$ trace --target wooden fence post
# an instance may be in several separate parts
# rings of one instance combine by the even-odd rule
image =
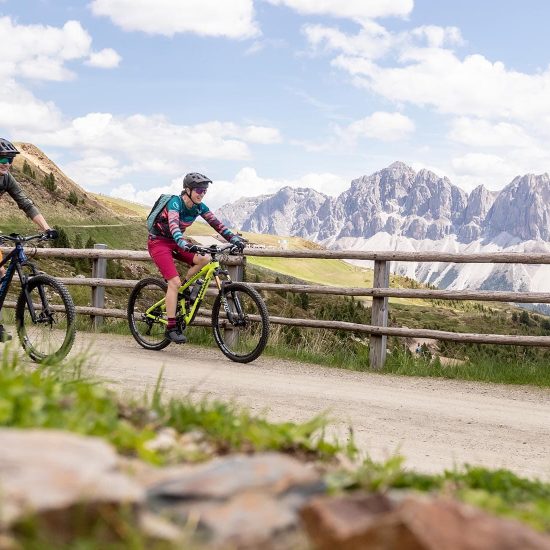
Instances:
[[[92,266],[92,278],[106,278],[107,258],[94,258]],[[92,307],[101,308],[105,307],[105,286],[92,286]],[[104,316],[94,315],[91,316],[93,329],[98,329],[103,324]],[[107,249],[107,244],[95,244],[93,249]]]
[[[243,281],[244,275],[244,267],[246,263],[246,258],[244,255],[242,258],[242,262],[238,263],[238,265],[232,265],[226,266],[226,268],[232,281]]]
[[[244,268],[246,261],[246,257],[242,255],[242,261],[235,265],[230,265],[226,266],[226,268],[232,281],[237,282],[243,281],[244,277]],[[238,330],[234,330],[230,327],[224,329],[225,338],[228,345],[235,345],[238,340]]]
[[[373,335],[370,336],[370,354],[369,354],[370,368],[378,370],[383,368],[386,359],[387,335]],[[372,317],[371,324],[376,326],[387,327],[388,315],[388,297],[373,297],[372,304]],[[375,259],[374,270],[373,288],[389,288],[390,262]]]

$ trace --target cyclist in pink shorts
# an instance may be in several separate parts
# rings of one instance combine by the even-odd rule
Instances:
[[[175,317],[176,311],[178,289],[182,284],[176,267],[174,259],[181,260],[190,266],[186,279],[192,278],[210,259],[197,253],[197,247],[184,239],[184,231],[200,216],[214,229],[228,241],[243,250],[245,245],[244,240],[239,236],[234,234],[218,220],[206,205],[202,202],[211,180],[202,174],[196,173],[189,173],[184,177],[182,193],[172,197],[157,216],[148,237],[148,251],[168,285],[166,296],[166,306],[168,321],[166,336],[175,343],[186,343],[186,338],[177,326]]]

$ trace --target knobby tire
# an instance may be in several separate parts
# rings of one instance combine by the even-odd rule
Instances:
[[[163,280],[155,278],[146,278],[139,281],[133,289],[130,295],[128,303],[127,314],[128,321],[131,332],[136,341],[144,348],[150,350],[161,350],[167,347],[171,341],[164,336],[166,325],[152,320],[144,320],[143,313],[161,298],[165,296],[167,288],[167,283]]]
[[[25,286],[31,298],[38,318],[37,322],[33,323],[30,310],[26,299],[25,288],[21,292],[16,303],[16,326],[19,339],[25,351],[31,359],[37,362],[45,362],[61,360],[69,353],[73,345],[75,337],[75,319],[76,315],[74,303],[70,294],[66,287],[52,276],[41,274],[30,278]],[[46,297],[43,302],[40,292]]]
[[[248,363],[258,358],[263,351],[267,343],[269,334],[269,321],[267,308],[261,296],[256,290],[244,283],[234,282],[224,285],[214,302],[212,312],[212,328],[216,343],[224,355],[233,361],[241,363]],[[222,291],[227,297],[231,303],[232,296],[240,297],[242,303],[252,310],[245,312],[260,318],[256,321],[246,321],[245,326],[232,328],[240,333],[239,337],[246,337],[245,331],[253,327],[254,334],[248,337],[254,347],[250,350],[239,349],[239,344],[232,341],[235,337],[231,335],[232,330],[226,330],[225,326],[231,327],[224,310],[221,298]]]

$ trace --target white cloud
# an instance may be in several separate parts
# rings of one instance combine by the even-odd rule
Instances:
[[[68,21],[61,27],[56,27],[41,25],[19,25],[9,17],[0,17],[0,35],[5,43],[9,45],[9,56],[5,56],[0,63],[0,75],[1,79],[12,78],[24,78],[37,80],[58,81],[68,80],[74,78],[74,73],[65,66],[67,62],[84,59],[95,56],[104,63],[108,57],[112,63],[118,55],[113,49],[107,49],[95,55],[91,50],[92,39],[88,33],[78,21]],[[102,66],[99,62],[96,66]]]
[[[468,153],[451,159],[451,172],[449,176],[453,182],[467,189],[471,189],[478,185],[482,184],[491,189],[499,189],[510,182],[515,176],[530,173],[541,174],[549,171],[550,161],[549,147],[538,146],[532,149],[526,148],[501,148],[498,152]]]
[[[288,186],[295,188],[306,187],[311,188],[328,195],[337,196],[350,186],[350,182],[338,175],[330,173],[310,173],[294,179],[286,179],[266,178],[259,176],[253,167],[245,167],[239,171],[231,181],[215,181],[208,195],[206,202],[210,208],[215,209],[227,203],[232,202],[242,197],[253,197],[258,195],[275,193],[283,187]]]
[[[424,26],[397,33],[391,33],[381,25],[372,21],[363,21],[360,30],[355,34],[349,34],[336,28],[322,25],[304,25],[302,30],[310,46],[315,50],[322,49],[328,52],[338,52],[343,56],[350,57],[357,63],[374,60],[394,52],[398,57],[405,51],[421,48],[438,48],[444,45],[461,45],[463,41],[459,28],[453,27]],[[372,67],[371,63],[367,63],[366,67]]]
[[[288,47],[288,45],[286,41],[282,39],[263,39],[254,41],[245,51],[243,55],[250,56],[254,55],[263,50],[267,48],[279,50]]]
[[[336,29],[318,25],[304,27],[304,32],[310,45],[316,48],[323,46],[326,50],[337,53],[332,65],[348,72],[356,85],[367,88],[393,102],[431,108],[444,114],[536,124],[548,128],[550,120],[550,69],[532,74],[511,70],[500,62],[492,62],[480,54],[466,56],[462,59],[450,49],[443,48],[443,45],[459,45],[463,42],[460,31],[455,27],[422,26],[403,33],[390,33],[382,27],[369,24],[355,34],[348,34]],[[374,61],[381,56],[392,54],[389,62],[379,64]]]
[[[258,27],[254,19],[254,11],[253,0],[189,0],[93,0],[90,5],[94,15],[108,17],[118,26],[127,31],[142,31],[149,34],[158,34],[168,36],[172,36],[178,33],[192,33],[205,36],[218,36],[236,39],[248,38],[260,35]]]
[[[253,167],[245,167],[240,170],[232,180],[220,180],[214,181],[206,196],[205,202],[213,211],[226,203],[233,202],[242,197],[253,197],[258,195],[275,193],[283,187],[288,186],[296,188],[301,187],[308,187],[328,195],[336,196],[349,188],[350,182],[339,176],[331,173],[307,174],[295,179],[276,179],[260,177]],[[181,193],[183,175],[164,186],[160,186],[143,191],[138,189],[132,184],[126,183],[115,188],[109,193],[113,196],[149,205],[153,204],[161,193]]]
[[[493,123],[489,121],[480,119],[475,119],[467,117],[453,119],[449,136],[455,142],[477,147],[506,148],[532,148],[537,146],[536,140],[531,136],[519,125],[506,122]]]
[[[461,157],[458,157],[452,160],[452,165],[457,174],[462,175],[467,175],[482,176],[488,173],[500,173],[504,176],[509,169],[506,164],[505,159],[497,155],[477,153],[469,153]]]
[[[0,97],[0,119],[2,127],[11,134],[21,136],[18,138],[23,140],[25,136],[33,137],[35,132],[58,129],[62,123],[62,115],[52,102],[45,102],[38,99],[30,92],[11,79],[4,79],[2,83],[2,93]]]
[[[121,56],[114,50],[110,48],[106,48],[98,52],[92,52],[86,64],[95,67],[108,69],[115,68],[119,66],[121,60]]]
[[[249,158],[250,154],[247,143],[269,143],[280,140],[277,129],[267,127],[249,126],[242,126],[232,123],[225,123],[214,121],[191,126],[175,125],[161,115],[148,116],[134,115],[127,117],[117,117],[107,113],[91,113],[83,117],[76,118],[63,129],[40,136],[41,141],[68,148],[86,147],[105,152],[118,152],[136,160],[148,157],[158,157],[167,159],[188,158],[208,158],[242,160]]]
[[[326,15],[343,18],[349,18],[358,20],[382,17],[395,16],[407,16],[412,11],[414,4],[414,0],[266,0],[271,4],[279,6],[283,5],[297,11],[302,14],[311,14]]]
[[[77,21],[67,21],[62,28],[40,25],[19,25],[13,22],[10,17],[0,17],[0,33],[4,42],[9,44],[9,61],[4,60],[0,66],[0,75],[4,77],[17,75],[23,77],[42,80],[66,80],[75,76],[63,65],[68,61],[82,58],[88,55],[92,39]]]
[[[161,175],[171,175],[185,171],[191,159],[245,160],[251,157],[248,143],[266,144],[280,141],[279,131],[274,128],[213,121],[192,126],[176,125],[160,115],[151,116],[137,115],[126,117],[116,117],[109,113],[92,113],[65,123],[54,131],[35,132],[32,137],[35,142],[79,151],[79,158],[63,166],[68,175],[84,186],[105,186],[114,181],[119,181],[129,174],[154,173]]]
[[[314,48],[323,48],[328,51],[340,51],[349,55],[360,55],[369,58],[376,59],[386,54],[392,46],[394,40],[390,33],[383,27],[373,22],[367,22],[359,32],[355,35],[351,36],[337,29],[320,25],[305,24],[302,31],[305,35],[310,45]]]
[[[401,52],[400,61],[404,66],[389,67],[377,65],[363,58],[340,55],[334,62],[335,66],[344,69],[356,78],[356,83],[372,90],[392,101],[410,103],[415,105],[432,107],[441,113],[484,118],[538,123],[542,117],[550,117],[550,70],[532,75],[509,70],[500,62],[492,63],[481,55],[471,55],[461,60],[452,51],[436,48],[416,48]]]
[[[269,144],[277,143],[281,142],[281,136],[279,130],[275,128],[251,125],[247,126],[240,126],[234,123],[223,123],[216,120],[211,122],[203,123],[199,124],[194,127],[195,131],[203,132],[204,131],[212,134],[216,134],[224,136],[229,136],[240,139],[250,143]]]
[[[86,151],[86,156],[76,161],[67,163],[63,165],[63,170],[75,181],[87,188],[92,187],[102,187],[117,179],[126,175],[130,170],[113,157],[102,152],[94,151]]]
[[[355,139],[364,137],[388,142],[401,140],[407,138],[415,129],[414,122],[406,116],[399,113],[376,112],[369,116],[354,122],[344,129],[341,130],[341,135]]]
[[[110,196],[116,197],[150,206],[152,206],[158,197],[162,194],[179,194],[182,189],[182,178],[174,179],[169,185],[155,187],[144,190],[138,190],[132,183],[125,183],[114,188],[109,192]]]
[[[359,140],[364,139],[370,139],[385,142],[394,142],[407,139],[415,130],[415,124],[409,117],[397,112],[392,113],[380,111],[344,126],[337,124],[331,124],[332,133],[327,139],[315,141],[301,140],[291,140],[290,144],[303,148],[310,153],[322,153],[326,152],[335,153],[339,152],[348,154],[355,149]]]
[[[265,42],[259,41],[255,41],[244,51],[245,55],[250,56],[257,54],[265,48]]]
[[[550,138],[520,125],[504,122],[495,123],[485,120],[462,117],[452,121],[449,138],[459,144],[475,148],[476,153],[469,153],[453,158],[451,163],[454,174],[450,177],[456,183],[470,189],[482,183],[492,189],[500,189],[517,175],[548,172],[550,165]]]
[[[456,27],[443,27],[430,25],[414,28],[410,33],[411,36],[423,39],[426,39],[428,47],[433,48],[440,48],[446,45],[463,45],[464,43],[460,30]]]

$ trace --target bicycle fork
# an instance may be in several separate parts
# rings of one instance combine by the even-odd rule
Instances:
[[[235,326],[241,326],[244,322],[244,314],[239,298],[235,295],[235,291],[231,291],[231,301],[234,305],[236,311],[232,311],[227,297],[227,293],[224,291],[224,287],[232,282],[231,280],[221,282],[217,276],[216,278],[216,282],[219,288],[221,301],[229,322]]]
[[[19,265],[15,265],[21,281],[22,290],[24,294],[28,309],[31,319],[34,324],[45,321],[52,325],[53,323],[52,313],[50,310],[43,284],[37,286],[42,308],[42,312],[40,316],[37,316],[33,301],[28,289],[29,277],[23,273]],[[29,262],[28,264],[31,268],[32,276],[36,276],[39,273],[35,266]]]

